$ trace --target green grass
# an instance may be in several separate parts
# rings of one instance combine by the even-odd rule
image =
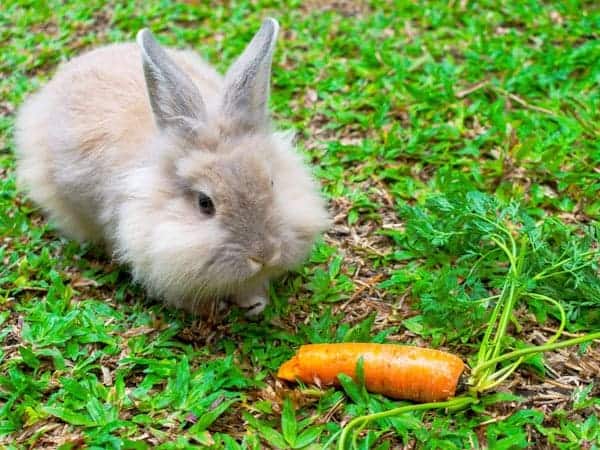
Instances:
[[[488,238],[492,232],[468,214],[475,213],[507,225],[530,245],[519,277],[512,280],[520,290],[555,298],[561,307],[536,297],[519,301],[503,344],[509,351],[550,339],[559,325],[561,308],[566,312],[565,331],[574,334],[600,330],[600,288],[598,261],[600,202],[600,10],[594,2],[437,2],[237,2],[231,7],[201,2],[48,2],[7,0],[0,10],[0,273],[0,442],[14,448],[88,445],[92,448],[334,448],[343,426],[356,416],[385,411],[406,404],[368,393],[348,379],[339,390],[285,385],[273,378],[277,368],[301,343],[345,341],[403,342],[447,348],[473,364],[495,301],[506,278],[509,262]],[[203,324],[148,301],[122,268],[113,265],[96,250],[64,239],[15,188],[12,131],[14,112],[26,96],[49,79],[60,62],[98,44],[132,39],[139,28],[149,26],[164,44],[192,47],[223,71],[245,45],[265,15],[278,17],[282,30],[274,61],[272,106],[279,124],[298,130],[300,146],[312,160],[336,221],[303,268],[281,279],[271,290],[272,304],[258,322],[247,321],[235,310],[221,324]],[[354,440],[359,449],[418,448],[429,449],[600,448],[599,346],[583,345],[528,359],[507,381],[464,411],[416,411],[371,422]],[[567,258],[572,258],[557,277],[535,278],[537,274]]]

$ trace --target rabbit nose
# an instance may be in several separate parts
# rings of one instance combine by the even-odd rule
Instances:
[[[268,239],[263,247],[247,257],[248,263],[253,270],[257,272],[266,265],[276,265],[281,256],[281,247],[280,243],[272,239]]]

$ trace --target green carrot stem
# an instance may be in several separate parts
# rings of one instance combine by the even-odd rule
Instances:
[[[516,271],[517,275],[521,274],[523,270],[523,266],[525,262],[525,256],[527,252],[528,237],[524,236],[523,236],[520,241],[520,246],[518,255],[517,260],[517,264]]]
[[[477,299],[472,301],[474,303],[481,303],[488,302],[488,301],[500,298],[501,295],[497,294],[499,295],[493,295],[488,297],[482,298]]]
[[[518,254],[511,259],[511,269],[512,275],[510,281],[510,288],[507,300],[503,307],[502,315],[499,322],[496,333],[493,340],[494,349],[491,355],[492,359],[498,357],[502,349],[502,343],[515,305],[520,295],[521,288],[518,288],[519,278],[522,272],[527,245],[527,240],[523,237],[520,242],[520,246]],[[512,239],[515,249],[516,245]]]
[[[470,270],[466,278],[469,279],[472,275],[479,264],[486,258],[490,255],[498,251],[500,251],[501,250],[497,248],[493,248],[487,252],[480,257],[473,265]]]
[[[477,392],[483,392],[491,389],[499,385],[504,382],[507,378],[513,374],[523,361],[522,357],[516,361],[508,366],[496,372],[489,377],[485,377],[481,382],[478,387]]]
[[[358,426],[363,427],[372,421],[394,416],[408,412],[432,409],[440,409],[449,408],[458,409],[477,402],[476,397],[467,396],[459,397],[443,402],[433,402],[415,405],[408,405],[377,413],[357,417],[350,421],[343,429],[337,446],[338,450],[345,450],[350,431]]]
[[[502,249],[509,259],[510,265],[510,271],[513,272],[516,270],[516,263],[515,256],[508,248],[503,239],[499,236],[497,237],[499,238],[493,237],[491,239],[496,245]]]
[[[506,300],[503,305],[502,314],[493,339],[492,341],[493,349],[491,356],[492,359],[498,356],[502,348],[502,341],[504,338],[510,317],[517,297],[516,292],[516,279],[511,279],[509,292]]]
[[[555,276],[567,273],[573,273],[573,272],[581,269],[586,267],[590,265],[590,263],[586,263],[588,264],[582,264],[582,265],[556,272],[553,272],[539,277],[535,277],[533,278],[537,281],[541,280]]]
[[[567,263],[573,259],[573,257],[569,257],[564,259],[553,265],[543,270],[533,277],[534,280],[538,280],[553,276],[562,273],[569,271],[563,271],[547,274],[554,269],[556,269],[562,266]],[[577,255],[581,258],[586,258],[584,257],[595,255],[598,251],[590,251]],[[586,267],[589,263],[579,266],[575,269]],[[574,268],[570,270],[575,270]]]
[[[558,329],[554,335],[545,343],[550,344],[556,341],[561,335],[566,325],[567,320],[565,311],[561,304],[556,300],[552,298],[542,294],[532,293],[527,292],[522,295],[548,302],[554,305],[559,311],[561,318],[560,324]]]
[[[505,298],[505,293],[509,282],[505,282],[503,286],[502,291],[500,294],[499,299],[494,308],[487,327],[481,342],[478,353],[478,362],[487,359],[488,353],[489,343],[491,335],[494,330],[493,324],[495,324]]]
[[[500,362],[532,354],[540,353],[567,347],[594,340],[600,339],[600,331],[583,336],[549,344],[540,345],[517,350],[505,354],[491,359],[477,366],[473,370],[473,374],[492,366]]]
[[[506,366],[487,377],[488,380],[496,380],[504,376],[507,372],[511,372],[512,367],[519,363],[519,360],[516,361]]]

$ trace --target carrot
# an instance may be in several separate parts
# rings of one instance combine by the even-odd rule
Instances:
[[[464,364],[461,359],[451,354],[436,350],[403,345],[363,343],[341,343],[339,344],[315,344],[301,346],[297,354],[281,366],[277,374],[278,378],[290,381],[299,381],[321,385],[339,385],[338,374],[343,373],[356,379],[355,369],[360,357],[363,358],[365,387],[368,391],[385,395],[392,398],[424,402],[442,401],[454,396],[459,379],[464,369]]]

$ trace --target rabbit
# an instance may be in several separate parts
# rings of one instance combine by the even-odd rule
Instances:
[[[32,200],[39,205],[62,232],[73,239],[101,244],[120,263],[129,267],[134,280],[143,285],[150,297],[160,298],[168,305],[199,315],[216,303],[231,302],[240,306],[249,316],[261,313],[268,302],[268,281],[303,263],[317,238],[331,223],[324,199],[304,160],[294,150],[292,133],[274,130],[268,112],[272,56],[279,27],[277,20],[268,17],[240,56],[223,76],[191,51],[161,48],[148,28],[138,32],[135,43],[112,44],[88,52],[62,65],[46,86],[26,100],[17,115],[15,131],[18,183]]]

